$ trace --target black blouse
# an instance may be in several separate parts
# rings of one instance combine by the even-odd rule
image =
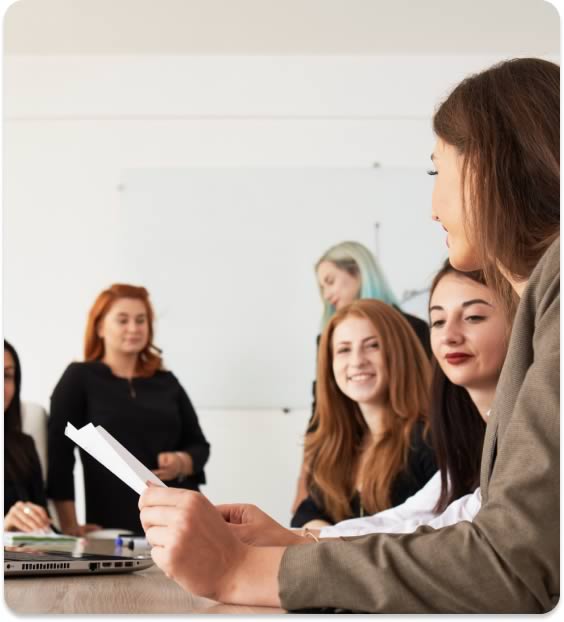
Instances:
[[[166,481],[168,486],[198,490],[199,484],[205,483],[204,466],[209,456],[210,447],[203,434],[193,407],[186,393],[174,375],[167,371],[158,371],[149,378],[136,377],[130,380],[115,376],[107,365],[101,362],[71,363],[55,388],[51,398],[51,412],[48,425],[48,465],[47,496],[56,500],[74,500],[74,443],[63,434],[69,420],[78,429],[89,423],[102,426],[150,470],[158,468],[157,457],[161,451],[183,451],[189,453],[193,460],[194,474],[181,480]],[[141,532],[137,493],[80,448],[80,454],[83,467],[87,523],[96,523],[105,528],[121,528]]]
[[[408,458],[407,468],[398,474],[392,484],[390,494],[391,508],[402,504],[405,500],[420,490],[435,473],[437,469],[434,452],[427,440],[423,436],[424,423],[418,423],[413,429],[411,446]],[[333,525],[337,522],[320,503],[316,502],[311,494],[299,505],[291,521],[291,527],[301,527],[312,520],[323,520]],[[359,492],[355,492],[351,499],[352,514],[347,519],[360,517],[362,508]]]
[[[21,434],[19,439],[22,453],[29,455],[31,462],[31,467],[27,477],[15,480],[7,478],[5,469],[4,488],[4,513],[7,514],[10,509],[17,501],[30,502],[46,508],[47,504],[42,473],[39,459],[33,438],[26,434]]]

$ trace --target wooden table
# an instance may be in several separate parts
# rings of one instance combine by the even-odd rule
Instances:
[[[16,614],[32,614],[95,613],[99,614],[120,613],[139,613],[156,614],[179,613],[242,614],[279,614],[285,612],[281,609],[261,607],[226,605],[190,594],[166,577],[158,567],[154,566],[146,570],[127,574],[88,575],[37,577],[11,577],[4,580],[5,603]],[[87,540],[84,550],[91,553],[114,554],[114,542],[110,540]],[[133,555],[133,551],[123,551],[122,555]]]

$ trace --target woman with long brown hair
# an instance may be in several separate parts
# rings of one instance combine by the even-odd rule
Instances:
[[[430,365],[423,349],[412,328],[397,310],[381,301],[365,299],[356,301],[340,310],[331,318],[322,335],[319,348],[316,393],[316,408],[311,432],[306,435],[305,458],[309,465],[308,482],[309,496],[300,504],[292,521],[292,527],[318,527],[365,514],[371,514],[399,504],[422,487],[436,471],[433,452],[426,438]]]
[[[83,467],[87,525],[79,525],[75,511],[73,474],[74,458],[74,445],[64,434],[66,423],[71,422],[77,429],[89,423],[101,425],[134,455],[169,485],[195,490],[205,481],[203,468],[209,456],[209,446],[200,428],[197,416],[185,391],[172,373],[164,370],[159,350],[154,344],[154,313],[146,288],[123,284],[114,284],[98,296],[89,313],[85,335],[83,363],[71,363],[52,393],[48,435],[48,494],[55,502],[61,527],[65,533],[82,535],[100,527],[139,531],[138,496],[117,478],[84,451],[80,452]]]
[[[185,588],[200,595],[235,604],[281,606],[289,610],[326,607],[381,613],[539,613],[553,610],[560,598],[560,481],[560,238],[560,66],[542,59],[522,58],[501,63],[462,81],[439,107],[433,120],[437,141],[433,154],[435,180],[432,217],[446,228],[450,262],[461,271],[483,270],[498,300],[519,298],[507,354],[488,420],[480,470],[481,508],[472,522],[465,521],[440,529],[422,528],[410,534],[382,534],[290,547],[253,547],[240,542],[224,522],[253,523],[243,508],[225,517],[204,498],[184,491],[151,487],[140,496],[141,517],[156,563]]]

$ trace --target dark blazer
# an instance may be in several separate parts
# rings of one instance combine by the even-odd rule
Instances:
[[[410,534],[380,534],[327,541],[317,544],[288,547],[282,560],[278,578],[282,606],[288,610],[328,606],[368,612],[413,613],[510,613],[547,612],[557,605],[560,591],[559,560],[559,528],[560,314],[559,303],[560,243],[558,238],[549,248],[532,273],[519,305],[506,358],[486,432],[481,471],[482,507],[472,523],[466,521],[437,530],[425,526]]]

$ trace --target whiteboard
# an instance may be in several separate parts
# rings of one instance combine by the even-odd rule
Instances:
[[[316,341],[322,309],[313,266],[327,248],[345,239],[361,242],[374,252],[399,300],[408,292],[425,289],[445,256],[444,232],[430,219],[432,181],[422,170],[404,169],[191,168],[187,169],[129,169],[122,172],[120,212],[116,221],[123,244],[120,260],[129,281],[149,288],[156,314],[156,344],[162,348],[166,366],[178,376],[198,408],[306,409],[311,402],[311,385],[315,372]],[[412,313],[426,317],[427,297],[423,292],[401,307]]]

